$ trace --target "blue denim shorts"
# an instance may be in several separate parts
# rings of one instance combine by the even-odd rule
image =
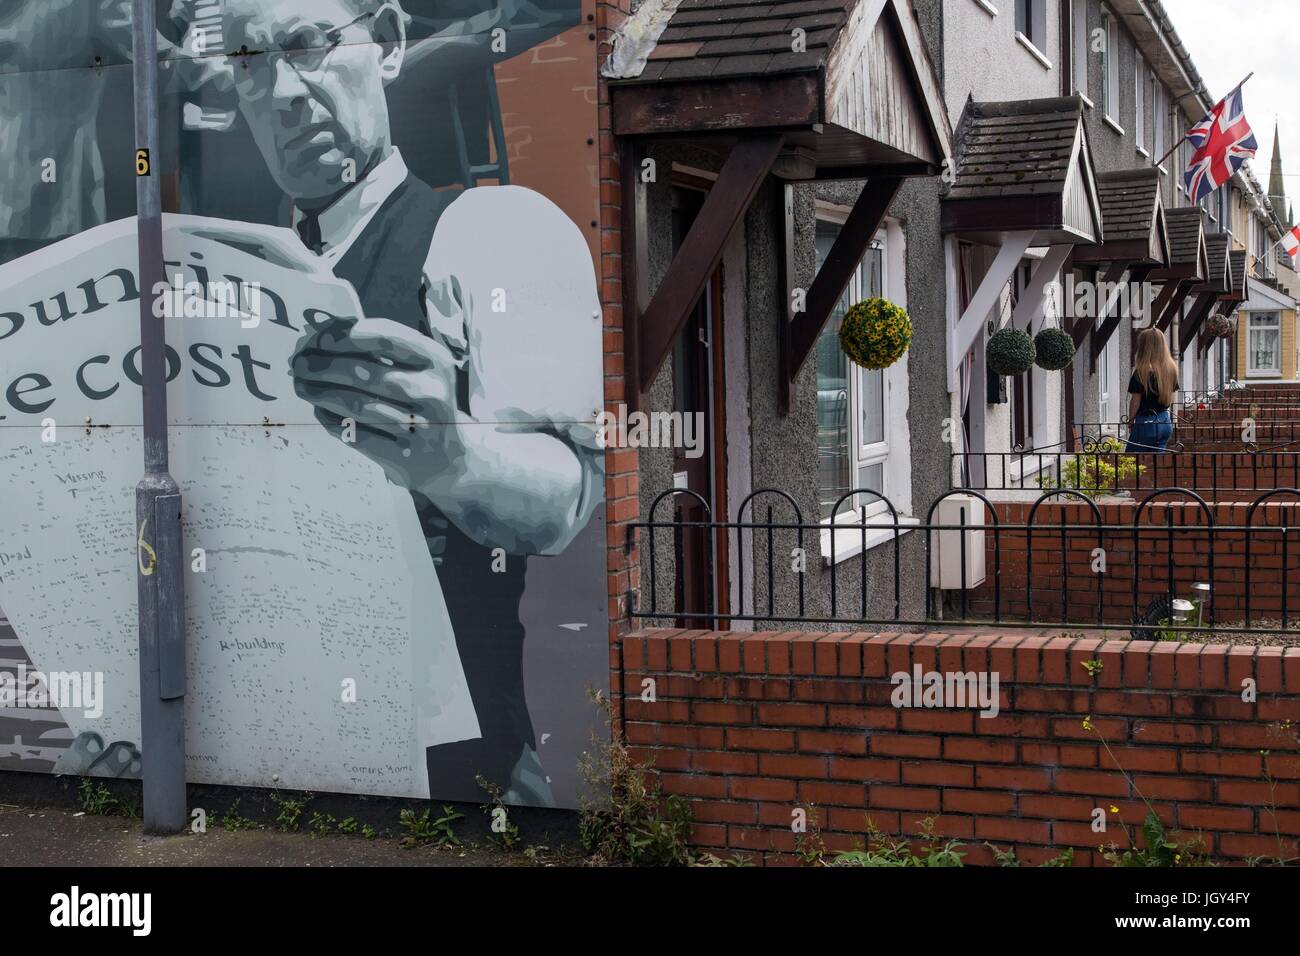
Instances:
[[[1126,454],[1165,452],[1172,437],[1173,428],[1170,414],[1167,410],[1161,413],[1140,415],[1130,424]]]

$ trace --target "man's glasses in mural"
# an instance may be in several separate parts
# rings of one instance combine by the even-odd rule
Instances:
[[[257,51],[244,51],[228,58],[233,66],[237,67],[236,77],[238,86],[261,88],[272,83],[275,75],[274,61],[280,57],[303,79],[319,77],[324,71],[332,55],[344,41],[346,30],[375,16],[375,11],[370,11],[345,24],[326,31],[315,25],[308,25],[285,36],[275,50]]]

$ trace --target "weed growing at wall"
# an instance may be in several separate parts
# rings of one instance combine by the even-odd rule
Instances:
[[[313,795],[309,793],[303,795],[302,799],[294,799],[282,796],[277,792],[270,793],[270,799],[277,809],[275,824],[277,828],[286,831],[294,831],[298,830],[301,817],[307,805],[311,800]]]
[[[1282,837],[1278,823],[1278,811],[1276,799],[1277,780],[1270,766],[1271,751],[1266,749],[1260,751],[1262,759],[1262,775],[1269,789],[1269,797],[1266,802],[1264,810],[1273,821],[1273,830],[1277,843],[1277,855],[1274,862],[1278,866],[1286,866],[1300,863],[1300,855],[1288,856],[1287,844]],[[1279,740],[1284,745],[1294,748],[1300,748],[1300,734],[1294,722],[1287,720],[1269,725],[1268,735]],[[1296,852],[1300,854],[1300,839],[1293,839],[1290,844]],[[1300,760],[1295,760],[1295,765],[1291,768],[1293,773],[1300,768]],[[1258,865],[1260,859],[1251,862]]]
[[[490,802],[482,807],[490,822],[490,830],[503,849],[514,850],[518,848],[521,840],[520,828],[510,819],[502,798],[502,787],[480,775],[476,775],[476,784],[489,794]]]
[[[401,845],[407,847],[432,846],[462,846],[461,842],[454,832],[453,823],[457,820],[464,818],[464,814],[451,807],[443,805],[440,817],[431,819],[431,809],[426,809],[418,816],[413,810],[407,809],[402,810],[399,817],[399,823],[407,831],[407,835],[401,840]]]
[[[1100,848],[1103,856],[1112,866],[1129,867],[1188,867],[1213,865],[1203,838],[1199,836],[1178,839],[1168,833],[1151,803],[1142,792],[1130,774],[1124,769],[1104,736],[1092,722],[1090,715],[1082,723],[1083,729],[1095,735],[1132,790],[1142,801],[1149,811],[1139,829],[1146,845],[1139,847],[1133,833],[1115,809],[1111,808],[1127,837],[1130,848],[1121,852],[1116,844]]]
[[[997,865],[1004,868],[1020,868],[1021,864],[1013,847],[1003,852],[991,843],[985,843],[987,847],[993,851]],[[1073,866],[1075,851],[1073,847],[1069,847],[1040,865],[1044,868],[1068,868]]]
[[[81,811],[88,815],[116,815],[134,818],[138,815],[134,802],[128,804],[115,798],[106,786],[88,777],[83,777],[79,785],[78,794]]]
[[[232,805],[220,819],[220,826],[227,831],[237,831],[254,829],[258,828],[258,824],[251,819],[242,815],[239,811],[240,799],[236,799]]]
[[[923,843],[919,851],[914,853],[908,841],[884,836],[869,816],[867,822],[867,839],[861,848],[837,855],[829,865],[844,866],[894,868],[935,867],[951,868],[964,866],[962,844],[954,840],[944,841],[934,833],[934,819],[926,818],[921,824]]]
[[[655,866],[690,866],[697,861],[687,844],[692,824],[692,814],[689,802],[679,795],[665,796],[658,784],[649,784],[647,768],[638,767],[633,761],[621,733],[614,729],[610,704],[598,693],[591,693],[592,700],[603,710],[611,728],[609,742],[593,737],[594,752],[584,753],[580,759],[580,770],[584,780],[597,796],[593,799],[585,795],[581,799],[580,838],[583,849],[612,863]]]

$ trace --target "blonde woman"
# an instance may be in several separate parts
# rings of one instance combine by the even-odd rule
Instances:
[[[1171,354],[1164,334],[1155,329],[1146,329],[1139,334],[1134,362],[1134,371],[1127,391],[1132,395],[1129,410],[1129,437],[1127,453],[1164,453],[1172,436],[1173,427],[1169,410],[1179,386],[1177,365]]]

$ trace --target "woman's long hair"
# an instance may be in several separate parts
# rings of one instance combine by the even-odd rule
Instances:
[[[1152,328],[1141,331],[1138,337],[1134,366],[1134,374],[1145,390],[1151,390],[1153,383],[1161,405],[1171,405],[1178,386],[1178,367],[1172,356],[1164,334],[1157,329]]]

